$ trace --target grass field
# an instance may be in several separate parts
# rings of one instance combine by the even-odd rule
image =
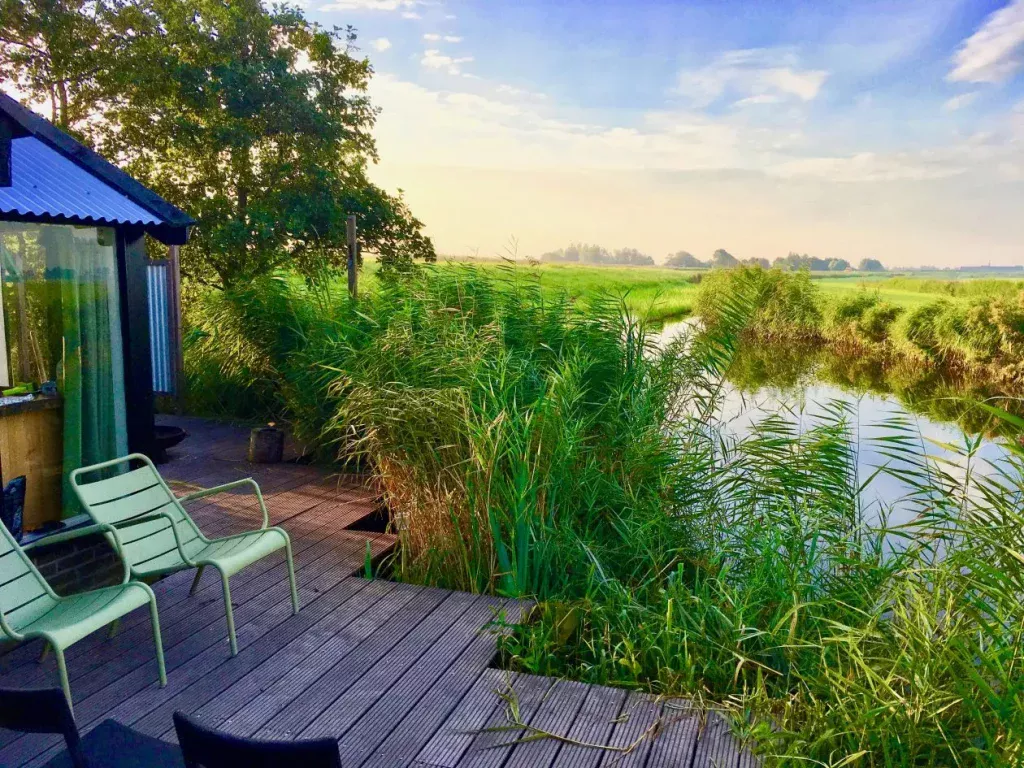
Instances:
[[[552,294],[561,291],[573,298],[585,300],[592,295],[624,295],[629,308],[656,322],[679,319],[692,313],[701,277],[708,270],[680,270],[652,267],[610,266],[535,263],[524,267],[540,276],[540,284]],[[812,273],[811,278],[824,295],[837,298],[848,297],[860,292],[876,293],[879,300],[909,309],[917,308],[941,298],[954,300],[1014,295],[1024,287],[1024,281],[994,276],[990,273],[965,273],[936,271],[908,273]],[[472,262],[483,269],[499,269],[502,262],[494,260],[480,260]],[[441,259],[441,264],[463,263],[462,261]]]
[[[541,286],[550,297],[561,292],[575,300],[586,301],[590,297],[607,296],[623,297],[629,309],[656,323],[681,318],[691,314],[694,300],[698,287],[700,270],[684,270],[650,267],[552,264],[518,261],[515,266],[520,274],[531,273],[538,275]],[[467,263],[486,271],[508,269],[511,263],[495,259],[457,259],[441,257],[438,262],[439,268],[456,268]],[[376,281],[376,263],[368,260],[361,275],[364,289],[372,291]]]

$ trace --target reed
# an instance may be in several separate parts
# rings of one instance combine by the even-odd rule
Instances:
[[[886,461],[869,477],[859,476],[853,414],[841,403],[826,404],[821,416],[779,413],[736,437],[718,417],[723,383],[747,327],[763,316],[807,326],[815,315],[805,308],[791,314],[783,301],[763,313],[766,290],[802,297],[808,286],[766,282],[757,275],[701,298],[706,330],[659,347],[644,322],[613,296],[589,301],[585,308],[543,291],[535,278],[513,268],[444,267],[420,271],[352,303],[343,293],[273,279],[218,298],[194,316],[190,371],[221,370],[244,389],[236,402],[266,404],[327,456],[372,467],[396,516],[400,545],[395,567],[400,579],[535,599],[533,615],[501,645],[510,668],[697,698],[723,710],[771,763],[838,765],[1013,765],[1024,761],[1024,514],[1024,461],[1016,454],[982,474],[976,438],[951,447],[960,461],[931,456],[910,424],[894,419],[878,447]],[[900,478],[908,490],[905,498],[869,503],[871,485],[881,473]],[[889,523],[896,508],[913,513],[908,524]]]

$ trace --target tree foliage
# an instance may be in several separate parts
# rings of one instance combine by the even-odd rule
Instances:
[[[858,270],[863,271],[886,271],[885,267],[878,259],[870,258],[863,258],[858,265]]]
[[[672,268],[683,269],[694,269],[707,268],[710,264],[702,261],[686,250],[681,250],[666,257],[665,266]]]
[[[102,74],[108,69],[110,59],[119,57],[124,42],[112,35],[102,20],[105,12],[102,0],[75,1],[55,0],[0,0],[0,81],[13,84],[49,107],[49,120],[81,138],[84,123],[102,96]]]
[[[372,73],[368,60],[357,56],[353,29],[327,29],[306,19],[300,9],[285,5],[264,6],[259,0],[100,0],[85,2],[3,0],[4,28],[15,18],[20,41],[0,48],[0,71],[17,73],[19,82],[35,99],[69,96],[59,124],[78,128],[104,155],[118,160],[130,173],[196,217],[200,224],[181,258],[184,274],[211,284],[229,285],[289,266],[310,277],[344,266],[346,215],[357,213],[362,246],[380,255],[384,273],[407,269],[416,258],[434,260],[434,248],[400,196],[394,197],[369,182],[366,167],[378,157],[371,132],[377,113],[365,93]],[[98,56],[93,51],[98,41],[119,41]]]
[[[640,266],[651,266],[655,264],[653,257],[634,248],[621,248],[612,252],[600,246],[581,243],[571,243],[567,247],[542,254],[540,258],[541,262],[629,265]]]
[[[716,267],[733,267],[738,265],[739,261],[730,253],[723,249],[717,249],[713,254],[711,260],[711,266]]]

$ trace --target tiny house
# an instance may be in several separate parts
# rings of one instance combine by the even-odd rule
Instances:
[[[153,392],[147,290],[146,235],[166,245],[185,244],[194,220],[71,137],[8,96],[0,93],[0,391],[0,475],[4,483],[25,476],[24,529],[33,530],[77,512],[64,486],[70,470],[132,452],[151,453],[154,429]]]

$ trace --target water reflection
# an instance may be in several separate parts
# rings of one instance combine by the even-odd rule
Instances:
[[[728,430],[740,436],[767,414],[790,414],[790,418],[808,424],[824,414],[823,405],[836,400],[850,404],[855,415],[853,427],[859,446],[858,462],[862,481],[887,459],[879,452],[878,438],[893,434],[886,422],[903,417],[917,428],[922,452],[953,459],[957,454],[942,445],[963,445],[965,432],[986,437],[977,456],[981,461],[977,470],[990,473],[992,464],[1006,457],[1005,440],[1019,440],[1019,431],[976,405],[985,400],[1018,415],[1022,412],[1020,399],[1006,397],[983,382],[971,382],[924,367],[884,365],[884,361],[863,356],[841,356],[821,347],[787,344],[751,344],[743,346],[729,371],[722,416]],[[884,474],[876,477],[863,500],[868,506],[891,505],[907,493],[908,487],[893,477]],[[692,332],[692,321],[667,324],[659,335],[665,340]],[[891,521],[894,525],[906,521],[911,513],[896,509]]]

